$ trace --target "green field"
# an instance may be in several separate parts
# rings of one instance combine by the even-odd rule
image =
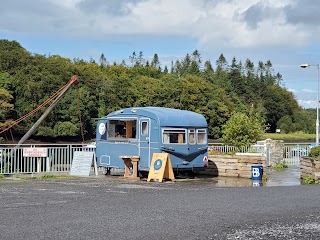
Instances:
[[[269,139],[267,138],[274,140],[282,140],[287,143],[315,143],[316,135],[314,134],[295,133],[290,134],[289,134],[267,133],[262,136],[261,140]],[[223,141],[220,139],[209,139],[209,143],[220,143]]]
[[[315,142],[316,136],[315,134],[306,134],[302,133],[286,134],[270,133],[266,133],[265,135],[264,133],[262,140],[264,140],[268,138],[275,140],[283,140],[286,142]]]

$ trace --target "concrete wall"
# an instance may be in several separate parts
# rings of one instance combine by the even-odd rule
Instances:
[[[266,167],[266,157],[259,154],[238,154],[234,155],[209,155],[209,168],[204,172],[213,176],[239,177],[247,178],[251,178],[252,174],[251,166],[261,166]]]
[[[303,179],[307,177],[308,176],[312,176],[314,180],[320,180],[320,160],[318,159],[313,158],[309,157],[301,157],[300,160],[301,178]]]

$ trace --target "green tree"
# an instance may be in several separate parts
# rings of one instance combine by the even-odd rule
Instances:
[[[72,87],[42,124],[36,134],[40,137],[56,136],[80,136],[79,109],[81,114],[85,133],[87,137],[94,136],[95,126],[91,119],[104,116],[113,111],[126,107],[151,105],[184,109],[193,111],[203,114],[207,120],[210,137],[217,138],[221,137],[223,127],[230,117],[232,112],[249,113],[252,108],[270,124],[272,132],[288,116],[292,122],[288,131],[292,132],[297,131],[315,132],[315,111],[302,111],[295,100],[293,95],[280,85],[282,77],[279,73],[275,75],[273,71],[271,61],[264,63],[260,61],[256,67],[248,58],[243,67],[234,57],[230,65],[222,53],[219,57],[214,67],[210,61],[204,61],[203,69],[200,53],[196,50],[191,54],[187,54],[181,61],[172,62],[170,71],[167,67],[161,69],[158,55],[154,54],[152,61],[145,63],[142,50],[137,55],[135,51],[130,58],[131,63],[130,68],[124,60],[119,64],[100,66],[105,60],[104,53],[100,57],[100,63],[96,63],[92,59],[88,62],[82,59],[76,58],[72,60],[55,55],[49,55],[31,54],[16,41],[0,40],[0,89],[6,90],[1,94],[3,103],[13,104],[13,108],[2,107],[2,121],[19,118],[32,110],[47,99],[60,88],[65,85],[72,75],[77,74],[80,80],[77,86]],[[15,127],[13,134],[26,132],[41,115],[41,110]],[[69,126],[72,131],[63,126]]]
[[[13,74],[20,68],[26,65],[30,61],[31,55],[31,54],[22,47],[17,41],[1,40],[0,41],[0,72],[9,72],[7,73]]]
[[[129,55],[130,63],[131,61],[131,66],[135,66],[137,62],[137,58],[135,50],[130,57]]]
[[[153,58],[151,62],[151,65],[149,66],[156,68],[157,68],[161,65],[160,64],[159,58],[157,54],[154,54]]]
[[[104,66],[107,65],[107,61],[105,55],[102,53],[99,60],[100,62],[100,66]]]
[[[7,124],[7,122],[11,120],[8,119],[8,116],[10,112],[14,107],[15,106],[11,103],[10,102],[13,98],[13,97],[7,90],[0,88],[0,127],[3,125]]]
[[[68,121],[66,122],[57,122],[54,127],[54,134],[57,136],[68,137],[73,136],[77,136],[79,133],[79,128],[74,124]]]
[[[294,112],[301,109],[299,106],[292,93],[281,87],[277,85],[268,85],[264,90],[263,95],[264,103],[264,107],[266,110],[266,120],[271,126],[271,132],[275,132],[276,127],[277,123],[283,116],[288,115],[293,116]]]
[[[259,115],[255,113],[251,112],[249,116],[243,113],[237,112],[239,113],[234,113],[223,128],[223,134],[222,139],[224,143],[229,144],[235,146],[239,149],[242,147],[247,147],[259,140],[260,140],[264,132],[262,125],[262,121]]]
[[[163,72],[164,74],[168,74],[169,72],[168,68],[166,67],[168,66],[165,66]]]
[[[143,56],[143,52],[141,51],[140,50],[139,54],[138,58],[137,58],[134,66],[140,66],[144,65],[145,61],[144,57]]]
[[[294,132],[293,131],[293,124],[291,116],[287,115],[283,116],[277,123],[277,128],[281,129],[281,132],[286,133]]]

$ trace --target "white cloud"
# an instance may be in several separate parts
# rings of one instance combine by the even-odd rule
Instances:
[[[302,89],[301,92],[304,93],[317,93],[317,90],[311,89]]]
[[[300,92],[298,90],[294,89],[286,89],[289,91],[293,93],[295,93]]]
[[[318,107],[316,105],[316,101],[304,100],[302,100],[298,99],[297,101],[300,106],[304,108],[314,108]]]
[[[107,36],[132,35],[179,36],[191,37],[197,40],[198,44],[206,48],[215,48],[219,46],[227,46],[235,48],[243,47],[248,48],[278,46],[297,46],[306,44],[311,37],[319,38],[319,26],[313,26],[312,36],[310,29],[302,22],[297,22],[294,17],[287,18],[287,11],[297,12],[300,1],[288,0],[281,1],[271,0],[267,1],[261,0],[218,0],[121,0],[117,1],[85,0],[36,0],[30,1],[26,4],[19,5],[13,4],[18,0],[2,3],[3,12],[7,14],[0,14],[0,31],[32,32],[56,34],[100,39]],[[301,13],[303,17],[308,13]],[[20,10],[18,6],[24,7]]]
[[[288,91],[292,92],[297,100],[298,103],[301,107],[306,108],[316,108],[317,106],[317,90],[313,89],[298,89],[300,90],[294,89],[288,89]]]
[[[295,89],[288,89],[288,91],[290,91],[294,93],[311,93],[316,94],[317,92],[317,90],[313,89],[303,89],[299,90]]]
[[[49,0],[47,1],[54,5],[67,9],[71,9],[75,8],[77,4],[78,4],[83,0]]]

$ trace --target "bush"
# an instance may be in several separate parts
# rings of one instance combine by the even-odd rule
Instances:
[[[305,183],[303,184],[314,184],[315,182],[312,176],[306,176],[308,177],[304,178],[303,182]]]
[[[320,154],[320,146],[315,147],[311,148],[311,150],[308,156],[311,157],[315,158],[319,158]]]
[[[243,113],[234,113],[224,126],[222,133],[223,133],[222,140],[225,144],[231,144],[239,149],[242,147],[247,147],[261,139],[262,135],[263,135],[262,120],[258,114],[252,112],[248,115]]]
[[[283,162],[280,163],[273,167],[278,171],[282,171],[286,168],[288,168],[288,164],[287,164]]]

